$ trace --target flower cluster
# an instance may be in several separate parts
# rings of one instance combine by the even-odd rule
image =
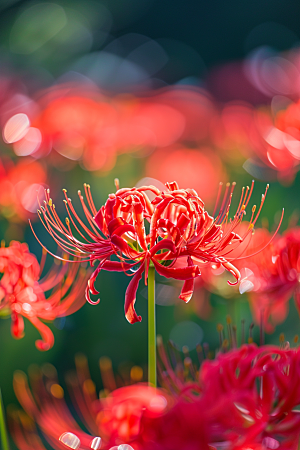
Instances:
[[[233,219],[228,218],[235,183],[227,184],[223,200],[220,201],[222,185],[220,187],[215,210],[219,207],[219,212],[212,218],[205,209],[204,203],[194,189],[179,189],[176,182],[166,183],[166,189],[161,191],[154,186],[144,186],[136,188],[118,188],[116,194],[110,194],[104,206],[97,210],[92,199],[89,185],[84,185],[88,206],[79,190],[79,195],[89,227],[78,216],[65,190],[65,204],[68,214],[65,225],[60,219],[50,196],[50,191],[46,190],[46,200],[39,213],[41,219],[46,229],[61,248],[66,252],[75,256],[80,260],[99,263],[89,280],[86,292],[87,300],[92,303],[90,293],[98,295],[94,282],[101,270],[122,271],[132,277],[125,295],[125,316],[130,323],[141,321],[134,308],[139,281],[144,273],[146,284],[150,264],[161,276],[185,281],[179,298],[187,302],[191,299],[194,287],[194,280],[202,274],[200,269],[208,263],[212,263],[229,271],[235,277],[235,283],[228,281],[230,285],[238,283],[241,272],[230,262],[239,257],[250,242],[252,232],[264,202],[268,186],[256,214],[256,206],[252,206],[252,214],[247,227],[240,227],[254,187],[243,189],[239,204]],[[71,225],[77,232],[81,240],[74,236]],[[236,249],[241,246],[241,253]]]
[[[57,264],[42,278],[40,278],[45,261],[46,253],[43,253],[43,259],[40,265],[34,255],[30,253],[27,244],[12,241],[8,247],[0,247],[0,272],[2,276],[0,282],[0,310],[2,314],[7,313],[11,315],[13,337],[18,339],[24,336],[24,318],[28,319],[41,334],[42,340],[37,340],[36,345],[39,350],[48,350],[54,345],[54,337],[52,331],[40,319],[52,322],[55,318],[71,314],[79,309],[85,303],[84,290],[87,277],[85,269],[81,269],[76,265],[72,265],[69,269],[68,264],[63,264],[59,271]],[[46,299],[45,292],[50,292]]]
[[[55,369],[48,364],[42,371],[36,369],[31,375],[32,396],[25,374],[16,372],[14,384],[17,397],[30,418],[35,420],[54,449],[78,448],[85,449],[109,449],[114,445],[128,444],[135,450],[227,449],[234,450],[259,449],[263,450],[281,448],[287,450],[297,449],[300,433],[300,415],[297,407],[300,402],[299,375],[300,371],[300,351],[296,348],[269,346],[258,347],[254,344],[245,344],[238,348],[231,348],[228,352],[224,346],[214,360],[205,360],[198,369],[187,355],[183,363],[178,362],[178,367],[173,368],[164,349],[160,346],[161,364],[161,377],[165,390],[151,388],[141,384],[119,388],[111,392],[103,390],[98,398],[85,361],[77,361],[77,375],[68,376],[71,397],[82,420],[92,435],[83,432],[71,415],[64,399],[64,392],[58,381]],[[18,447],[22,450],[36,442],[37,436],[30,421],[19,411],[12,411],[10,415],[11,428]],[[78,446],[66,445],[65,437],[69,434],[78,439]]]

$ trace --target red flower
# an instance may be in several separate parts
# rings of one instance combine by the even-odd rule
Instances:
[[[9,158],[0,158],[0,208],[1,214],[11,220],[27,220],[29,216],[34,219],[36,210],[38,206],[37,199],[37,192],[42,193],[46,187],[47,175],[45,169],[38,161],[31,161],[28,159],[20,161],[15,165]]]
[[[84,304],[84,290],[86,279],[85,271],[79,270],[77,265],[73,265],[69,270],[67,263],[58,271],[56,266],[44,277],[40,279],[42,270],[35,256],[29,252],[27,245],[13,240],[8,248],[0,247],[0,271],[3,275],[0,281],[0,310],[7,310],[11,315],[13,336],[18,339],[24,336],[24,316],[37,328],[43,339],[36,341],[36,345],[39,350],[48,350],[53,346],[54,342],[53,332],[39,319],[50,321],[77,311]],[[52,290],[51,294],[46,299],[45,292]]]
[[[272,331],[275,325],[282,322],[288,314],[288,302],[293,295],[298,311],[300,311],[300,292],[299,288],[300,268],[300,228],[292,228],[286,232],[283,236],[277,238],[274,243],[263,252],[254,260],[250,259],[247,265],[252,272],[248,279],[252,283],[253,287],[249,295],[251,306],[253,310],[255,318],[258,322],[262,319],[267,331]]]
[[[125,293],[125,315],[130,324],[141,320],[134,308],[138,286],[144,272],[147,281],[149,265],[153,265],[159,274],[166,277],[185,281],[180,296],[185,302],[189,301],[193,293],[194,279],[200,275],[200,267],[208,263],[215,263],[221,265],[235,277],[236,283],[227,282],[231,285],[237,283],[240,277],[239,270],[230,262],[238,257],[234,251],[244,242],[251,239],[252,231],[262,207],[266,192],[262,197],[260,208],[256,216],[254,206],[248,228],[241,235],[237,233],[253,190],[253,183],[250,189],[243,190],[239,205],[233,219],[229,219],[229,210],[235,183],[226,185],[225,194],[218,215],[214,218],[208,214],[201,199],[193,189],[179,189],[176,182],[166,183],[166,190],[162,191],[153,186],[118,189],[116,194],[110,194],[106,203],[98,212],[92,200],[89,185],[84,185],[89,208],[86,205],[79,190],[79,195],[90,229],[86,226],[77,214],[65,190],[65,204],[69,217],[64,225],[57,214],[48,190],[46,190],[46,203],[39,213],[44,226],[64,251],[93,264],[96,259],[100,263],[89,280],[86,295],[89,302],[93,303],[89,293],[98,294],[94,286],[96,278],[102,269],[110,271],[123,271],[133,277]],[[176,266],[176,262],[184,257],[186,266]],[[72,233],[71,223],[82,240],[77,239]],[[151,202],[146,192],[153,194],[154,198]],[[117,261],[110,258],[117,257]],[[221,184],[218,199],[221,192]]]
[[[170,390],[169,394],[160,389],[149,388],[144,385],[127,386],[108,394],[102,391],[99,399],[85,363],[77,360],[78,376],[70,375],[67,380],[72,399],[84,424],[92,435],[83,432],[72,416],[65,402],[63,389],[59,385],[55,369],[48,364],[43,370],[32,373],[30,391],[25,374],[17,372],[14,379],[15,392],[21,404],[29,416],[36,422],[53,448],[62,450],[66,448],[63,444],[68,439],[76,440],[82,449],[100,449],[99,442],[104,450],[123,444],[131,445],[134,450],[204,450],[224,448],[232,450],[261,450],[281,448],[287,450],[296,450],[300,432],[300,413],[296,408],[300,401],[300,349],[284,349],[274,346],[258,346],[251,344],[219,354],[215,360],[205,360],[198,371],[188,356],[173,369],[161,353],[163,367],[161,374]],[[12,416],[11,427],[14,438],[20,450],[28,449],[37,442],[37,436],[22,413],[16,411]]]
[[[79,367],[76,375],[69,376],[67,380],[72,399],[78,412],[86,427],[94,436],[85,433],[78,425],[72,415],[64,399],[64,392],[58,381],[55,368],[49,364],[44,367],[43,371],[37,370],[30,379],[31,389],[29,387],[26,376],[23,372],[16,372],[14,378],[14,388],[17,397],[26,412],[38,425],[46,438],[52,445],[54,449],[67,449],[62,443],[69,439],[78,440],[81,449],[109,449],[113,446],[127,443],[134,446],[134,450],[143,450],[138,441],[141,433],[141,420],[143,416],[153,419],[164,414],[167,410],[169,397],[164,391],[141,384],[123,387],[112,392],[104,397],[97,398],[95,386],[89,375],[88,368],[81,359],[77,361]],[[14,439],[20,450],[25,450],[27,445],[34,445],[35,433],[26,429],[26,420],[19,422],[22,414],[12,414],[10,422]]]
[[[169,430],[168,435],[181,435],[181,431],[177,429],[175,412],[178,407],[183,411],[192,405],[193,409],[193,418],[188,423],[195,422],[194,433],[197,429],[197,423],[205,423],[206,437],[209,443],[217,448],[240,449],[278,448],[291,449],[296,449],[300,433],[300,413],[295,409],[300,399],[299,379],[300,373],[300,353],[298,349],[292,349],[284,350],[275,346],[268,346],[244,345],[238,349],[234,348],[225,353],[219,353],[215,360],[205,360],[200,367],[199,372],[188,356],[173,368],[161,343],[159,347],[160,359],[160,377],[164,386],[177,396],[178,402],[167,414],[163,421],[168,422],[174,413],[173,432]],[[154,433],[154,423],[148,423],[149,430],[145,429],[144,434]],[[162,430],[155,425],[157,441]],[[191,436],[194,432],[190,431],[187,436]]]

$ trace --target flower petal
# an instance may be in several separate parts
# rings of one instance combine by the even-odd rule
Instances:
[[[186,303],[188,303],[191,299],[193,294],[194,288],[194,278],[190,278],[192,279],[185,280],[185,281],[180,294],[179,297],[181,299]],[[193,266],[193,262],[191,257],[188,257],[188,266],[191,267]]]
[[[173,258],[176,253],[176,248],[174,243],[169,239],[163,239],[151,248],[150,253],[151,257],[152,257],[160,250],[161,250],[165,249],[171,251],[174,255],[173,254]]]
[[[136,294],[140,280],[144,271],[144,264],[141,265],[141,266],[133,277],[128,286],[125,295],[125,316],[128,321],[128,322],[132,324],[136,322],[140,322],[142,320],[141,316],[138,316],[135,311],[134,306],[136,299]]]
[[[41,334],[42,340],[38,340],[35,342],[37,349],[41,350],[42,351],[46,351],[50,349],[54,344],[54,337],[52,332],[48,326],[47,326],[43,323],[35,316],[27,316],[28,319],[39,332]]]
[[[11,330],[13,337],[17,339],[21,339],[24,335],[24,321],[22,316],[14,312],[12,312],[11,317],[11,322],[12,320],[11,326]]]
[[[172,278],[180,280],[185,280],[192,279],[199,276],[201,274],[200,270],[198,266],[191,266],[180,268],[176,268],[163,266],[155,261],[156,260],[152,260],[153,263],[157,272],[161,275],[167,278]]]

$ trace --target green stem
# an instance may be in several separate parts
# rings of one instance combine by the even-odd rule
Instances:
[[[7,432],[5,422],[5,418],[3,404],[1,390],[0,391],[0,436],[1,446],[2,450],[9,450],[9,446]]]
[[[149,385],[156,387],[157,385],[156,358],[156,327],[155,304],[155,268],[150,266],[148,274],[148,381]]]

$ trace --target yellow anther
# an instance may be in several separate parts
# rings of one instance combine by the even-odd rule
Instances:
[[[184,354],[188,354],[189,352],[189,350],[188,345],[187,347],[186,345],[182,347],[182,350]]]
[[[248,344],[249,344],[253,343],[253,339],[254,338],[250,337],[248,339]]]
[[[53,204],[51,197],[48,202],[48,204],[51,208]]]
[[[245,209],[245,205],[242,205],[241,210],[244,211]]]
[[[256,205],[253,205],[252,209],[252,213],[254,213],[256,209]]]
[[[83,388],[84,392],[90,395],[94,394],[96,390],[96,388],[94,382],[90,379],[86,379],[83,384]]]
[[[232,184],[232,186],[235,186],[236,184],[235,180]]]
[[[78,195],[81,196],[81,190],[78,190]]]
[[[49,194],[50,193],[50,189],[48,187],[47,189],[47,193]]]
[[[104,356],[100,358],[99,362],[100,368],[102,371],[106,371],[111,369],[112,367],[112,363],[111,359],[105,356]]]
[[[1,241],[1,248],[4,248],[5,246],[5,241],[3,238]]]
[[[119,179],[117,178],[114,179],[114,183],[117,191],[118,189],[119,191],[120,186],[119,185]]]
[[[70,223],[69,218],[66,218],[65,221],[67,225],[68,227]]]
[[[143,369],[139,366],[133,366],[130,371],[130,377],[134,382],[138,382],[142,380],[143,378]]]
[[[219,333],[223,331],[224,328],[222,324],[217,324],[217,330]]]
[[[232,323],[231,317],[228,315],[226,317],[226,322],[228,325]]]
[[[68,191],[64,188],[61,190],[66,193]]]
[[[299,337],[300,336],[296,335],[295,334],[294,341],[295,344],[298,343]]]
[[[85,368],[87,365],[87,359],[85,355],[81,353],[77,353],[75,356],[75,360],[76,366],[80,369]]]
[[[222,347],[226,349],[226,347],[227,349],[229,345],[229,341],[226,339],[224,339],[222,345]]]
[[[279,341],[280,343],[284,343],[285,339],[284,333],[281,333],[279,336]]]
[[[190,357],[186,357],[185,359],[184,357],[184,366],[187,368],[191,366],[192,365],[192,361]]]
[[[64,396],[64,391],[62,387],[60,385],[56,384],[52,384],[50,389],[51,395],[58,399],[62,399]]]
[[[229,187],[230,186],[230,182],[227,182],[226,185],[226,187]]]

